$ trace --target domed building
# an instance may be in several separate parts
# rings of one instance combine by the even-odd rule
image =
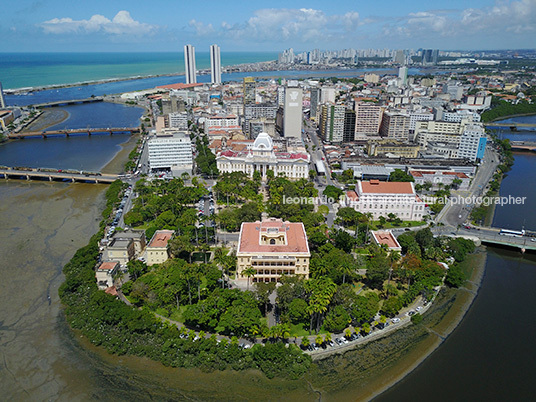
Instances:
[[[291,179],[308,178],[310,156],[305,153],[283,152],[277,152],[274,147],[272,138],[266,133],[260,133],[253,143],[246,150],[237,152],[232,150],[227,150],[219,152],[216,157],[218,170],[223,173],[229,173],[240,171],[245,173],[252,177],[255,171],[259,171],[263,180],[267,177],[268,171],[272,170],[275,176],[283,175]]]

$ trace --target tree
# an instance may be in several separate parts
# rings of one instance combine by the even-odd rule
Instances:
[[[343,329],[347,327],[351,320],[350,316],[344,308],[344,307],[339,305],[330,310],[326,316],[324,322],[324,326],[326,330],[339,333],[344,330]]]
[[[307,348],[310,344],[310,341],[308,337],[304,336],[301,341],[301,345],[303,348]]]
[[[445,282],[448,286],[457,288],[463,285],[465,281],[465,276],[461,269],[460,265],[458,264],[452,264],[449,268],[445,280]]]
[[[311,317],[310,322],[310,333],[312,332],[313,324],[316,318],[316,333],[319,332],[323,315],[327,310],[327,308],[337,288],[336,284],[328,277],[322,277],[317,279],[311,279],[305,282],[305,288],[309,295],[309,302],[307,311]]]
[[[242,275],[246,276],[248,279],[247,284],[247,288],[249,291],[249,286],[250,278],[254,276],[257,272],[254,268],[250,267],[248,267],[248,268],[242,271]]]
[[[408,174],[402,170],[400,169],[396,169],[390,174],[389,179],[389,181],[396,182],[414,182],[414,179],[412,175]]]
[[[367,263],[367,272],[366,274],[367,282],[371,288],[376,289],[381,289],[383,286],[383,282],[388,278],[390,266],[390,263],[384,251],[377,251],[370,259]]]
[[[134,281],[144,274],[148,271],[148,269],[147,265],[143,262],[139,260],[132,260],[127,263],[127,266],[129,274]]]
[[[296,298],[292,300],[288,306],[288,316],[293,324],[306,323],[308,319],[307,306],[308,308],[306,301],[300,298]]]
[[[264,307],[264,315],[268,314],[269,297],[275,289],[277,283],[271,282],[266,283],[262,282],[256,282],[255,287],[256,295],[260,305]],[[302,299],[297,299],[300,300]]]

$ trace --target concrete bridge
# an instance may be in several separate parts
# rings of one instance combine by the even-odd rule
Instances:
[[[437,227],[433,229],[434,234],[440,235],[444,235],[452,237],[461,237],[473,240],[476,245],[485,244],[500,246],[509,247],[521,250],[522,252],[531,251],[536,251],[536,233],[528,230],[526,230],[524,236],[518,235],[511,235],[501,234],[501,228],[471,226],[470,229],[464,228],[460,229],[456,229],[445,227]]]
[[[104,101],[104,97],[90,97],[92,98],[78,99],[58,101],[55,101],[43,103],[30,105],[36,108],[63,106],[64,106],[76,104],[91,103],[96,102],[100,102]]]
[[[536,128],[536,123],[523,123],[515,122],[505,123],[495,122],[497,123],[492,122],[488,122],[483,124],[486,127],[504,127],[509,128],[513,131],[516,131],[517,129],[522,127],[527,128]]]
[[[33,180],[50,181],[89,182],[99,184],[108,184],[113,182],[119,178],[119,175],[109,174],[102,174],[98,172],[78,172],[70,170],[39,168],[13,167],[0,167],[0,176],[6,180],[11,179]]]
[[[91,128],[71,129],[55,130],[35,131],[31,131],[16,133],[11,133],[6,136],[10,139],[23,139],[29,137],[39,137],[46,138],[49,136],[64,136],[68,137],[71,135],[81,134],[85,134],[90,135],[98,133],[109,133],[111,136],[115,133],[128,132],[133,133],[140,132],[140,127],[114,127],[112,128]]]
[[[536,151],[536,142],[524,141],[511,141],[510,143],[512,150],[519,151]]]

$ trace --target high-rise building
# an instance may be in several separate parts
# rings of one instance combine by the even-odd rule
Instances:
[[[395,53],[393,60],[396,64],[402,65],[406,64],[405,62],[406,60],[405,55],[403,50],[397,50]]]
[[[186,75],[186,84],[192,84],[197,83],[196,78],[196,74],[195,51],[195,47],[189,44],[184,46],[185,73]]]
[[[383,114],[382,122],[380,128],[380,135],[385,138],[396,139],[396,140],[407,141],[409,138],[409,127],[410,119],[408,114],[402,112],[392,111],[394,112],[388,111]]]
[[[245,77],[243,80],[243,97],[244,105],[253,104],[255,103],[255,99],[256,85],[255,79],[252,77]]]
[[[483,158],[484,156],[487,140],[486,133],[481,125],[466,125],[460,139],[460,144],[458,150],[458,158],[466,158],[472,161]]]
[[[422,52],[422,64],[425,65],[436,65],[438,61],[439,50],[437,49],[423,49]]]
[[[221,68],[220,47],[217,45],[211,45],[210,48],[211,73],[211,82],[214,84],[221,84]]]
[[[399,68],[399,72],[398,76],[399,80],[399,84],[400,86],[404,86],[407,84],[407,80],[408,68],[405,66],[403,66]]]
[[[313,87],[310,91],[310,118],[316,121],[318,120],[319,107],[320,103],[321,93],[321,89],[319,88]]]
[[[373,103],[367,102],[355,103],[356,119],[356,124],[355,129],[356,137],[371,136],[378,136],[383,114],[383,107]]]
[[[356,115],[355,111],[350,109],[345,109],[344,119],[343,142],[349,142],[354,141],[355,137],[355,133]]]
[[[302,126],[302,95],[303,97],[302,89],[298,87],[298,83],[289,81],[287,88],[285,90],[285,98],[283,128],[284,137],[289,138],[287,137],[301,138]]]
[[[345,105],[324,104],[321,109],[320,124],[320,133],[324,141],[339,143],[343,141],[344,137]]]
[[[5,100],[4,97],[3,88],[1,82],[0,83],[0,108],[6,108]]]

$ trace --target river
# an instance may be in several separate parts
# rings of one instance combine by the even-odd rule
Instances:
[[[536,343],[534,339],[536,328],[536,293],[533,288],[536,283],[536,256],[532,254],[523,255],[519,252],[489,247],[485,274],[481,288],[471,308],[460,325],[428,359],[402,381],[377,399],[381,401],[433,399],[446,401],[461,400],[526,400],[534,398],[534,379],[536,375]],[[501,183],[500,196],[528,197],[525,204],[497,206],[493,221],[493,226],[515,229],[519,230],[523,227],[536,231],[536,188],[530,184],[536,182],[536,155],[529,153],[515,153],[515,163]],[[536,133],[527,131],[515,133],[505,130],[499,133],[503,139],[536,141]],[[536,116],[526,116],[506,120],[536,124]]]
[[[257,372],[225,372],[203,373],[198,370],[170,369],[145,359],[111,356],[90,345],[68,328],[63,319],[57,290],[62,281],[61,268],[97,229],[105,185],[9,181],[0,183],[0,253],[2,257],[0,291],[0,393],[5,400],[50,400],[125,399],[270,400],[278,399],[313,400],[318,396],[307,381],[269,380]],[[486,272],[481,289],[462,323],[446,341],[410,375],[377,399],[384,400],[419,399],[521,399],[531,395],[531,380],[535,374],[536,343],[532,339],[536,323],[533,307],[536,301],[532,286],[536,278],[536,258],[500,249],[488,249]],[[64,162],[71,143],[83,144],[75,160],[88,161],[84,168],[98,171],[114,156],[127,136],[39,139],[12,142],[0,146],[0,164],[8,155],[21,165],[40,155],[47,158],[42,163]],[[536,172],[536,158],[530,154],[516,155],[516,164],[504,180],[501,195],[511,192],[534,201],[536,190],[526,184]],[[536,218],[530,209],[512,210],[507,205],[496,213],[496,220],[513,221],[513,227],[519,227],[518,214],[522,214],[527,228],[536,229]],[[352,400],[361,384],[352,385],[351,371],[339,370],[328,374],[339,376],[345,387],[342,395],[337,393],[338,400]],[[92,148],[88,145],[100,138],[117,141]],[[57,146],[63,147],[63,153],[56,155],[49,154]],[[376,383],[393,381],[378,377]],[[322,394],[330,400],[329,391]],[[128,152],[123,152],[123,162]]]

